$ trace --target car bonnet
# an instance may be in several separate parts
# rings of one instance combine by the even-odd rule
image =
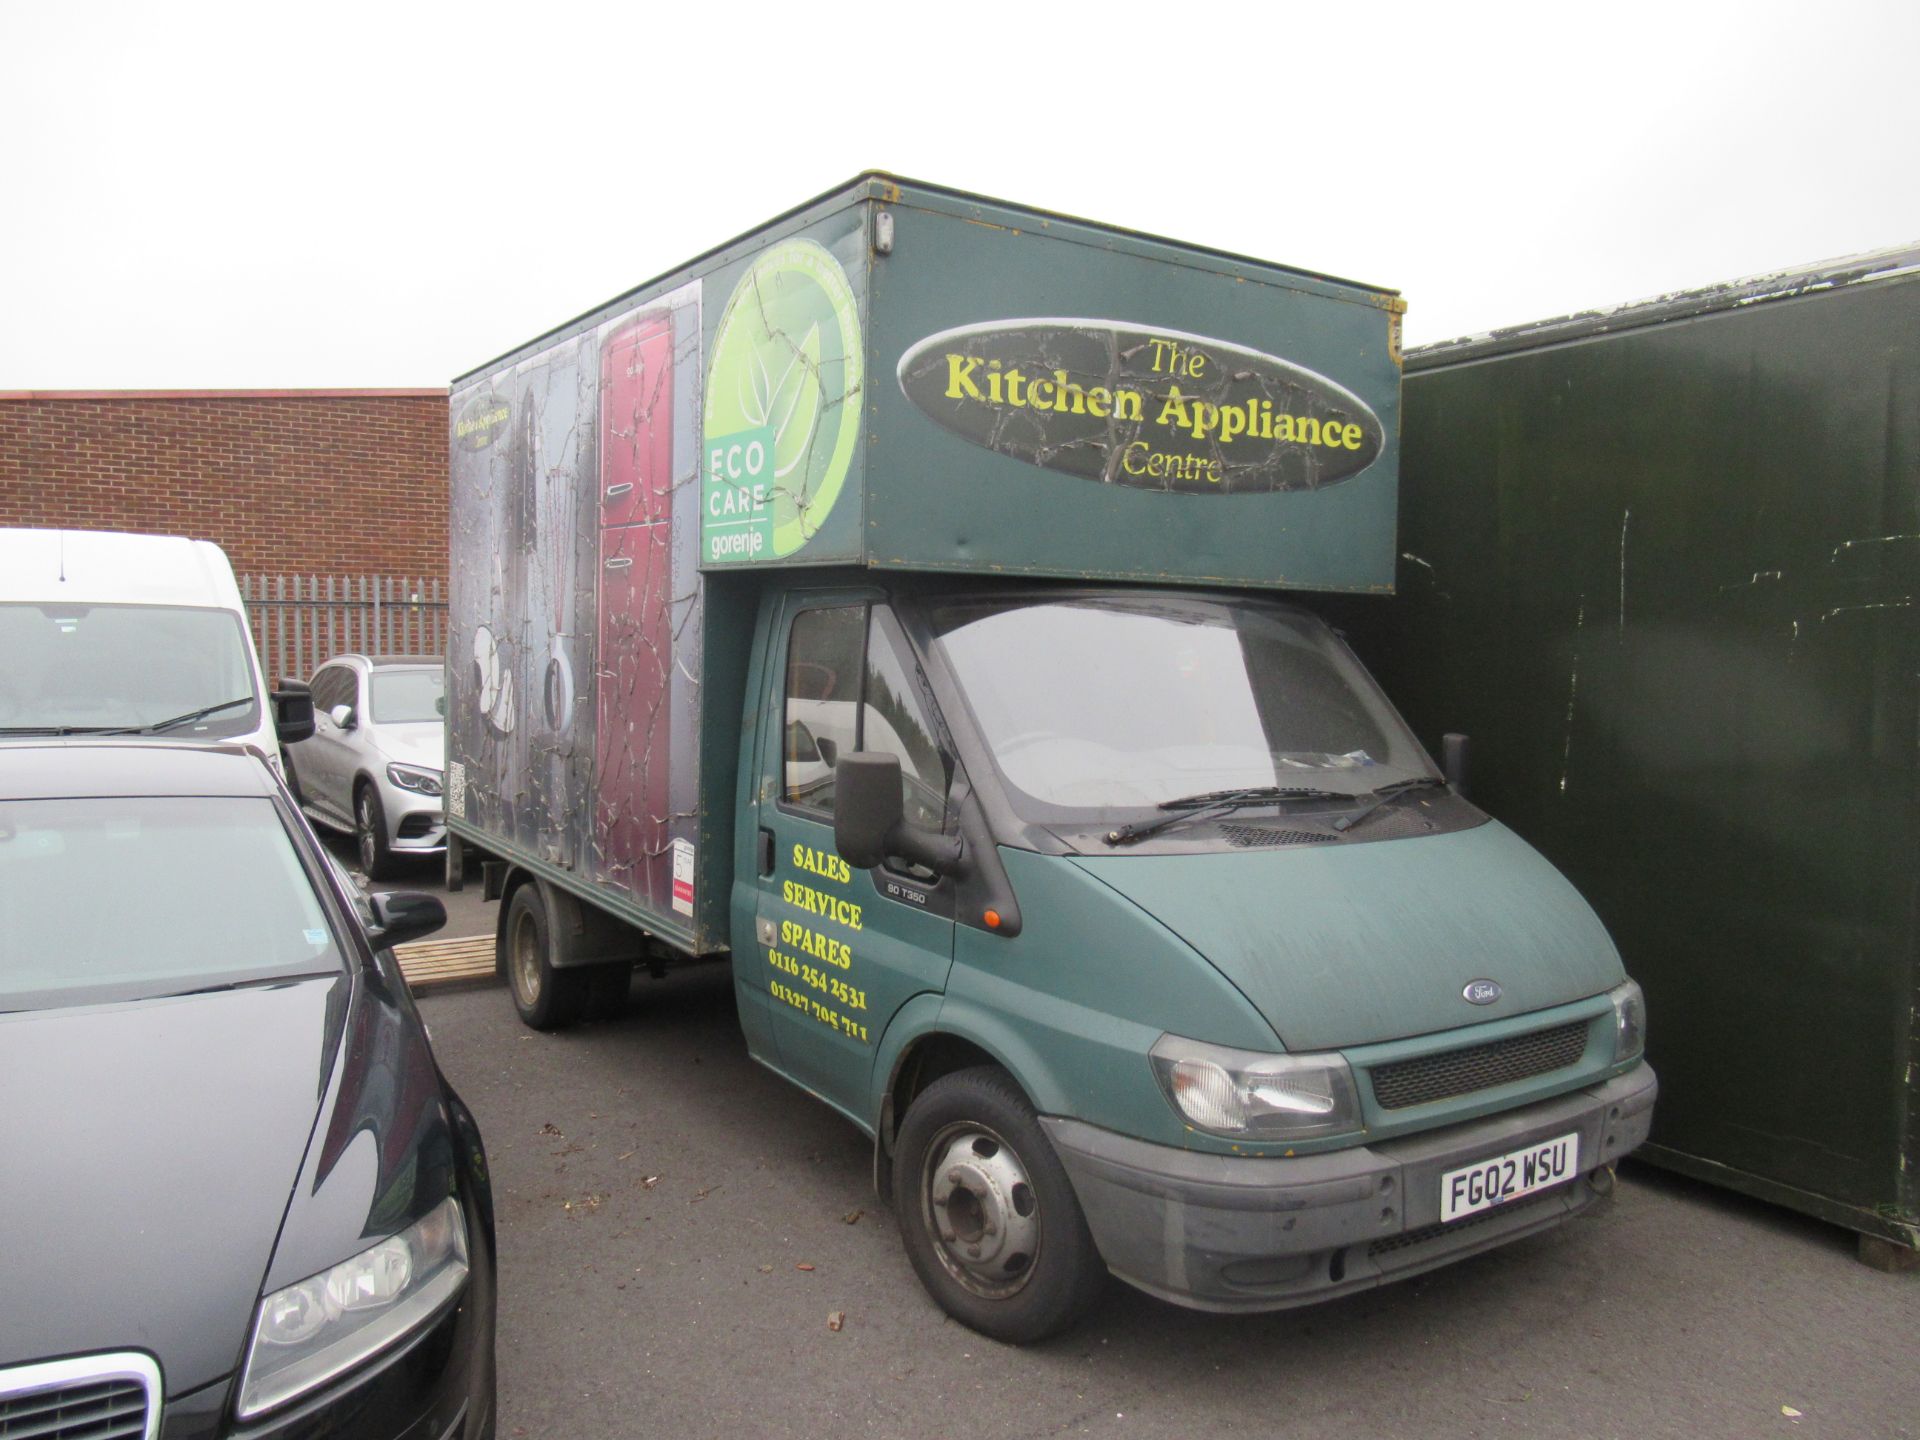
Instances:
[[[143,1349],[158,1358],[169,1396],[218,1380],[236,1368],[328,1078],[351,980],[343,974],[204,994],[0,1016],[0,1207],[7,1238],[0,1255],[0,1365],[99,1350]]]

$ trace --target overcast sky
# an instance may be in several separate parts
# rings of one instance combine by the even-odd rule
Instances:
[[[870,166],[1403,290],[1410,345],[1920,239],[1914,134],[1920,5],[1913,0],[1575,5],[1439,3],[942,3],[740,4],[200,5],[0,2],[0,389],[434,386]]]

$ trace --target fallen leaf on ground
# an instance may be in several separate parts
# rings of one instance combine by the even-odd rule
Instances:
[[[564,1134],[556,1125],[551,1122],[547,1122],[542,1125],[539,1134],[559,1136]]]
[[[845,1313],[841,1311],[833,1311],[829,1313],[827,1324],[829,1331],[838,1332],[843,1328],[845,1321]]]
[[[1787,1405],[1781,1405],[1781,1413],[1785,1416],[1796,1421],[1802,1417],[1802,1412],[1794,1407]]]
[[[759,1273],[768,1274],[772,1272],[773,1267],[770,1265],[762,1265],[758,1267]]]
[[[645,1177],[642,1182],[642,1188],[650,1190],[656,1186],[661,1177],[657,1175]]]
[[[863,1209],[855,1209],[842,1217],[843,1223],[849,1225],[854,1225],[861,1219],[864,1213]]]
[[[805,1272],[811,1272],[815,1270],[815,1266],[811,1263],[801,1262],[796,1264],[796,1269]]]

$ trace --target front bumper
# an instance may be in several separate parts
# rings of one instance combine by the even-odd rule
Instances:
[[[379,781],[379,791],[388,830],[388,845],[395,854],[425,855],[445,852],[447,833],[442,798],[403,789],[382,775]]]
[[[1409,1276],[1562,1223],[1592,1206],[1611,1188],[1611,1165],[1646,1139],[1658,1086],[1651,1068],[1643,1063],[1625,1074],[1581,1090],[1453,1127],[1358,1147],[1290,1158],[1251,1158],[1187,1151],[1135,1140],[1073,1120],[1045,1116],[1041,1121],[1069,1174],[1101,1255],[1114,1274],[1149,1293],[1192,1308],[1222,1311],[1264,1311],[1312,1303]],[[1572,1131],[1579,1133],[1583,1174],[1568,1183],[1441,1226],[1439,1177],[1445,1172]]]

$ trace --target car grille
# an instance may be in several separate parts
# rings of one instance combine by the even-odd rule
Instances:
[[[1383,1109],[1398,1109],[1425,1104],[1538,1076],[1576,1064],[1585,1051],[1591,1021],[1583,1019],[1551,1028],[1480,1045],[1412,1058],[1375,1067],[1370,1075],[1376,1100]]]
[[[147,1440],[158,1433],[159,1375],[151,1361],[141,1355],[109,1355],[0,1370],[0,1440]]]

